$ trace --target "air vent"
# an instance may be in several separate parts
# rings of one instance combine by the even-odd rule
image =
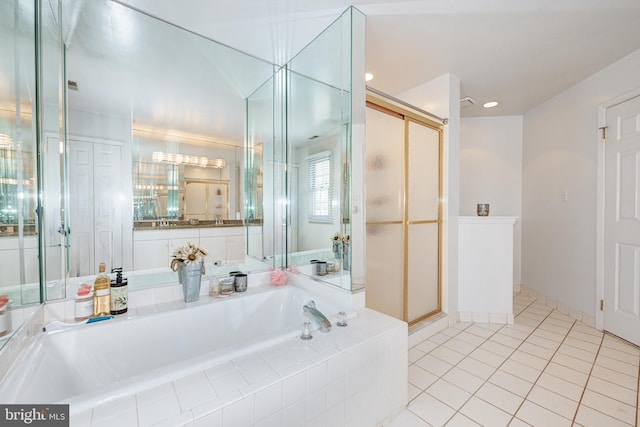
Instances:
[[[467,96],[460,99],[460,108],[463,108],[471,106],[475,104],[475,100],[471,97]]]
[[[78,84],[76,81],[68,80],[68,89],[70,90],[79,91]]]

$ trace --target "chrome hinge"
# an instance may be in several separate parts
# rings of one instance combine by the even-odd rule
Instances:
[[[604,301],[602,298],[600,301],[600,310],[603,311],[604,307]]]
[[[606,140],[607,136],[607,130],[608,126],[602,126],[604,127],[599,127],[599,130],[601,130],[601,139]]]

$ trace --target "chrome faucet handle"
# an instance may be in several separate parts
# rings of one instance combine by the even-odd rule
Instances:
[[[315,309],[316,307],[316,305],[314,300],[310,300],[306,305],[310,308]]]

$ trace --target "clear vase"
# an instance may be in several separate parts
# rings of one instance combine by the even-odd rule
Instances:
[[[343,243],[342,264],[343,270],[348,271],[350,270],[351,257],[350,256],[350,243],[346,242]]]
[[[337,241],[334,241],[333,244],[332,250],[334,254],[335,259],[340,259],[341,257],[341,243]]]
[[[203,262],[195,262],[197,263],[192,263],[182,266],[178,271],[179,280],[183,288],[184,302],[194,302],[199,300],[201,281],[203,270]]]

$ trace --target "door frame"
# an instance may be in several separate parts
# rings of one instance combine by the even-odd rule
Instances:
[[[605,149],[606,139],[603,140],[600,128],[606,126],[606,113],[608,109],[636,97],[640,96],[640,87],[618,96],[598,106],[597,150],[597,183],[596,194],[597,202],[596,207],[597,211],[596,216],[596,299],[594,302],[596,317],[595,315],[595,325],[598,330],[605,330],[604,319],[604,314],[600,307],[600,301],[604,299],[605,288],[604,285],[604,263],[605,253],[604,249],[605,233],[604,227],[605,215]]]

